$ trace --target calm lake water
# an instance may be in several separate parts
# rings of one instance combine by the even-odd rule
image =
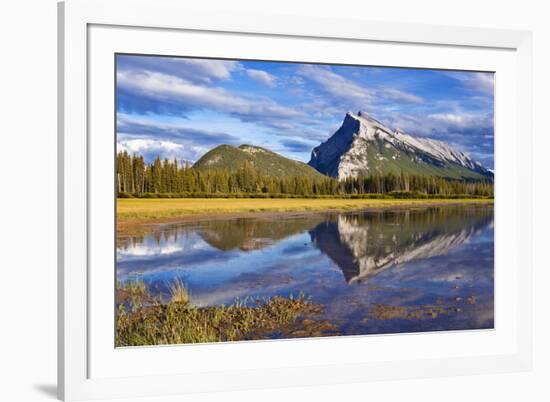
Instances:
[[[167,299],[169,284],[178,277],[188,286],[194,306],[230,304],[237,298],[297,295],[300,291],[325,306],[322,317],[334,323],[343,335],[444,330],[494,328],[494,235],[493,205],[468,205],[360,212],[295,215],[260,218],[232,218],[151,227],[151,232],[141,236],[119,238],[117,250],[117,278],[121,281],[142,279],[153,294]]]

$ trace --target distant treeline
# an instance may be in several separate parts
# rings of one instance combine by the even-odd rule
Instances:
[[[209,197],[217,196],[224,197],[260,197],[264,198],[283,196],[332,196],[359,197],[363,195],[369,198],[378,194],[386,194],[403,198],[414,196],[470,196],[493,197],[493,184],[489,182],[478,182],[451,180],[430,176],[400,174],[372,175],[339,181],[330,177],[315,178],[300,176],[273,177],[261,174],[249,163],[245,162],[241,168],[234,172],[219,170],[202,170],[194,169],[188,164],[181,166],[175,161],[157,158],[152,164],[146,164],[142,156],[119,152],[116,161],[116,188],[119,197]]]

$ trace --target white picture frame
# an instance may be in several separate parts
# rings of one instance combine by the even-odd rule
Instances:
[[[69,0],[59,4],[59,195],[59,237],[58,386],[59,398],[66,400],[156,396],[186,393],[423,377],[530,370],[532,358],[531,322],[532,213],[531,208],[532,180],[531,155],[532,37],[530,32],[487,29],[372,22],[357,20],[324,20],[298,16],[222,14],[187,8],[183,2],[175,0]],[[418,67],[450,67],[474,69],[483,62],[497,72],[496,163],[503,179],[496,178],[496,281],[504,284],[496,289],[497,324],[495,331],[451,334],[437,347],[445,348],[445,342],[461,342],[452,355],[431,353],[418,347],[445,338],[443,334],[342,337],[347,340],[312,340],[264,342],[198,346],[193,349],[175,346],[112,354],[108,342],[95,341],[109,331],[108,324],[100,323],[102,307],[96,295],[112,284],[101,282],[92,268],[97,255],[90,245],[110,224],[109,205],[98,207],[98,193],[93,183],[94,175],[110,173],[109,165],[99,171],[93,160],[103,157],[96,143],[96,130],[105,122],[89,110],[93,104],[113,104],[109,97],[113,87],[101,85],[101,67],[113,52],[144,49],[149,53],[172,54],[170,36],[192,34],[197,41],[203,34],[240,43],[241,55],[255,51],[276,58],[276,41],[306,41],[333,46],[333,63],[346,56],[347,46],[410,47],[426,52],[426,59],[401,62]],[[182,352],[204,362],[199,370],[179,373],[168,363],[164,371],[134,372],[130,369],[137,359],[154,362],[153,366]],[[416,349],[414,354],[367,360],[360,354],[346,360],[340,356],[345,348],[367,347],[369,343],[396,350]],[[222,351],[228,357],[236,354],[242,356],[243,366],[230,369],[214,358]],[[448,64],[435,65],[429,49],[449,50]],[[396,52],[391,58],[382,50],[386,63],[397,63],[406,57],[406,52]],[[295,359],[288,364],[276,358],[286,353]],[[332,356],[319,357],[319,349],[333,350]],[[261,365],[252,359],[259,354],[266,357]],[[503,94],[511,95],[505,103],[498,100]],[[164,35],[162,49],[156,35]],[[259,50],[253,39],[266,45]],[[499,83],[499,70],[505,82]],[[499,320],[499,313],[510,321]],[[507,305],[498,302],[507,299]]]

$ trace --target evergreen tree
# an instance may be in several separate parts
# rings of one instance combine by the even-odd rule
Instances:
[[[391,173],[385,175],[377,174],[347,178],[341,181],[328,177],[317,178],[289,175],[282,177],[266,176],[260,173],[248,160],[235,172],[219,170],[198,171],[187,163],[181,166],[174,160],[156,158],[151,164],[146,164],[142,155],[129,155],[125,150],[116,155],[116,189],[119,194],[124,193],[142,194],[147,193],[166,193],[186,195],[201,194],[260,194],[306,196],[349,196],[378,193],[379,194],[397,193],[431,196],[493,196],[493,181],[481,181],[449,180],[432,176],[410,175],[401,171],[399,175]]]

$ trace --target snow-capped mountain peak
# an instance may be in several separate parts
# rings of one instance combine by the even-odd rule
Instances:
[[[309,164],[322,173],[341,179],[376,173],[384,174],[389,172],[398,173],[402,172],[460,179],[483,179],[492,178],[493,174],[463,152],[456,150],[446,143],[441,141],[410,135],[399,129],[393,131],[382,123],[364,112],[353,113],[349,111],[345,116],[342,126],[325,142],[313,149]]]
[[[358,135],[365,139],[373,139],[380,136],[385,137],[389,136],[390,137],[394,135],[391,130],[380,122],[369,115],[361,111],[356,114],[349,112],[345,116],[355,120],[359,123],[359,130]]]

